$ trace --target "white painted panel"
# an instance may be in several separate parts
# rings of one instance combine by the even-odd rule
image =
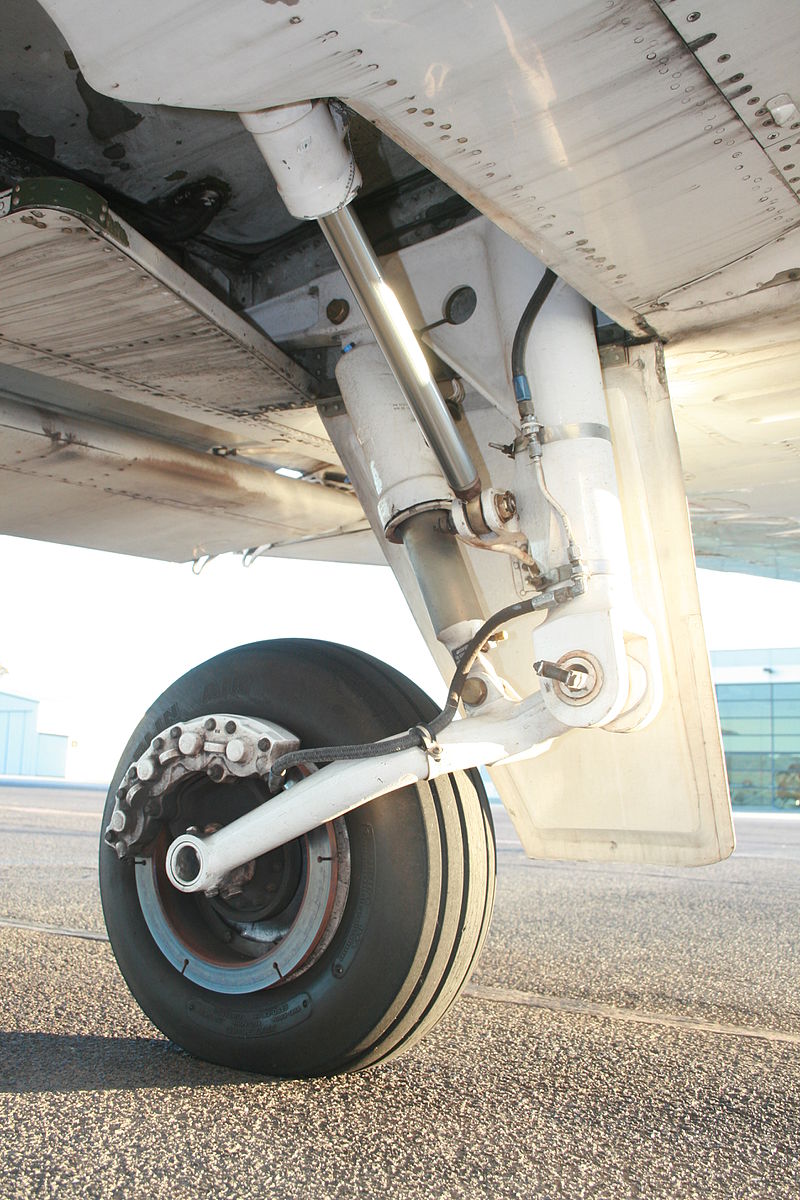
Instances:
[[[330,0],[294,12],[292,6],[237,0],[141,0],[135,5],[114,4],[112,17],[106,0],[47,0],[46,6],[65,33],[92,85],[118,98],[213,108],[250,109],[316,96],[341,96],[616,319],[634,328],[638,311],[663,293],[730,263],[784,233],[798,220],[797,188],[778,175],[769,158],[658,7],[647,0],[510,0],[501,6],[460,0],[386,0],[378,7],[354,0]],[[797,26],[797,7],[785,0],[786,39]],[[763,69],[764,40],[753,53],[753,69]],[[738,21],[733,34],[743,40],[746,28]]]
[[[664,702],[657,718],[643,730],[621,735],[601,730],[576,730],[555,741],[549,751],[532,762],[492,770],[493,778],[515,822],[527,853],[536,857],[599,859],[697,865],[725,858],[733,850],[734,838],[715,700],[702,625],[676,437],[657,347],[639,347],[632,353],[632,366],[607,367],[604,373],[619,482],[636,595],[656,629],[664,681]]]

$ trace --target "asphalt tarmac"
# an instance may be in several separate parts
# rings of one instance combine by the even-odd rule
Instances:
[[[800,1179],[800,815],[737,818],[738,850],[729,862],[691,871],[527,861],[502,810],[497,810],[499,877],[497,906],[489,941],[467,992],[423,1043],[398,1061],[363,1074],[312,1082],[278,1082],[214,1067],[191,1058],[164,1040],[130,999],[104,937],[95,869],[100,794],[0,789],[0,1200],[35,1197],[315,1200],[331,1198],[537,1198],[798,1200]]]

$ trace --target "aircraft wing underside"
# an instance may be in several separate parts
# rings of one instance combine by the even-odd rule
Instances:
[[[5,531],[178,559],[267,544],[275,551],[374,561],[380,554],[316,410],[320,382],[275,326],[272,341],[239,311],[260,299],[299,298],[286,243],[297,231],[232,113],[317,96],[338,96],[352,109],[367,161],[404,188],[421,166],[552,268],[632,337],[659,336],[667,345],[667,363],[700,564],[800,579],[800,474],[797,470],[800,346],[800,123],[796,9],[784,0],[769,0],[755,10],[744,0],[709,0],[699,11],[683,0],[579,0],[480,4],[388,0],[378,9],[348,0],[301,6],[203,0],[147,0],[109,14],[101,0],[47,0],[43,8],[10,0],[3,49],[3,144],[72,173],[47,188],[28,161],[0,219],[3,307],[0,346]],[[248,295],[234,296],[211,254],[199,273],[197,242],[183,270],[102,200],[109,188],[143,209],[196,176],[217,178],[227,198],[209,230],[244,245],[284,237]],[[308,318],[321,344],[337,330],[318,313]],[[101,198],[74,181],[84,169]],[[281,466],[303,473],[302,481],[275,476]],[[192,278],[201,274],[224,301]]]
[[[3,323],[0,335],[0,420],[5,532],[180,561],[273,543],[300,544],[321,534],[332,555],[371,560],[375,553],[360,504],[342,483],[343,471],[314,406],[315,383],[262,333],[236,315],[113,214],[96,194],[74,183],[28,181],[1,200],[0,254],[3,264]],[[281,469],[304,472],[306,481],[280,476]]]

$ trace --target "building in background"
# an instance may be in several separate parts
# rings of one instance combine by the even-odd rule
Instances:
[[[764,649],[712,652],[711,659],[732,801],[735,807],[770,808],[800,811],[800,649]]]
[[[38,701],[12,694],[0,693],[0,775],[37,776],[64,778],[65,773],[68,739],[65,735],[37,732]]]

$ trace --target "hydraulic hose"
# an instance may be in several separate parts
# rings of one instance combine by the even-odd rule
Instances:
[[[558,277],[551,269],[547,268],[526,307],[519,322],[513,341],[511,359],[512,377],[515,395],[518,404],[531,401],[532,397],[529,383],[525,369],[525,354],[530,333],[533,324]],[[521,414],[524,416],[533,414],[526,411]]]
[[[286,772],[293,767],[310,763],[327,763],[349,759],[362,759],[400,752],[417,747],[428,748],[435,739],[453,721],[470,670],[489,637],[507,621],[537,610],[537,596],[513,604],[497,612],[482,625],[465,648],[451,682],[445,706],[433,719],[415,726],[406,733],[376,742],[352,745],[320,747],[297,750],[284,755],[274,761],[269,774],[269,788],[274,792],[278,790]]]

